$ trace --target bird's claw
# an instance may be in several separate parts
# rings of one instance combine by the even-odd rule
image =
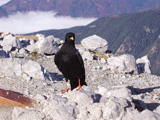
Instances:
[[[68,89],[64,89],[66,90],[61,92],[63,93],[68,92],[69,88]]]
[[[79,91],[77,90],[82,89],[81,85],[80,87],[79,85],[76,91]]]

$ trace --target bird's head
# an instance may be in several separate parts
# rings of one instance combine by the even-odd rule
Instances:
[[[75,42],[75,34],[71,32],[69,33],[67,33],[65,38],[65,42],[68,43],[73,44],[74,46]]]

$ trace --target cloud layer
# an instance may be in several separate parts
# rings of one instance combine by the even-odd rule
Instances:
[[[0,0],[0,6],[1,6],[9,2],[11,0]]]
[[[54,12],[50,12],[32,11],[27,13],[23,13],[17,12],[17,13],[6,18],[7,17],[0,18],[0,32],[9,32],[17,34],[20,34],[29,33],[42,30],[55,29],[59,29],[68,28],[76,26],[87,25],[97,19],[95,18],[73,18],[69,16],[55,16],[56,13]]]

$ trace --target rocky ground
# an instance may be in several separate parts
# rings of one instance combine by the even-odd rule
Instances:
[[[88,37],[82,41],[82,45],[78,46],[77,47],[84,60],[86,75],[86,81],[89,86],[84,86],[79,90],[74,89],[73,91],[70,90],[63,94],[62,92],[65,88],[66,83],[63,76],[54,64],[54,56],[45,56],[45,54],[55,54],[59,49],[59,45],[64,43],[64,41],[52,36],[45,37],[44,35],[36,35],[38,42],[34,39],[18,38],[16,36],[9,33],[1,33],[0,38],[0,88],[22,94],[27,97],[34,99],[36,103],[33,108],[28,108],[30,107],[23,108],[15,106],[4,105],[0,105],[0,120],[76,120],[145,120],[160,120],[160,77],[151,74],[150,63],[146,55],[145,56],[137,60],[131,55],[125,54],[117,56],[112,55],[107,49],[109,45],[107,41],[95,35]],[[110,54],[106,53],[107,50]],[[70,87],[69,83],[67,87]]]
[[[37,103],[34,108],[23,108],[11,106],[4,105],[0,107],[0,118],[3,120],[27,120],[31,119],[40,120],[51,120],[49,119],[58,120],[71,120],[73,119],[82,120],[86,119],[91,120],[140,120],[146,119],[151,120],[160,120],[160,83],[160,77],[153,75],[144,73],[135,75],[127,74],[116,74],[109,70],[102,70],[105,63],[103,64],[98,60],[92,61],[94,62],[85,61],[86,75],[86,81],[89,86],[83,86],[83,90],[75,91],[77,90],[69,91],[63,95],[61,91],[65,89],[65,83],[64,79],[62,75],[58,70],[54,63],[54,56],[51,57],[39,57],[36,61],[49,71],[54,81],[45,80],[41,80],[35,79],[26,80],[20,77],[7,77],[2,75],[0,79],[0,86],[1,88],[21,93],[28,97],[35,99]]]

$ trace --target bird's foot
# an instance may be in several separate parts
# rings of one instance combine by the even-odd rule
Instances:
[[[80,86],[78,86],[77,91],[80,89],[82,89],[82,87]]]
[[[68,89],[64,89],[66,90],[61,92],[63,93],[68,92],[69,88]]]

